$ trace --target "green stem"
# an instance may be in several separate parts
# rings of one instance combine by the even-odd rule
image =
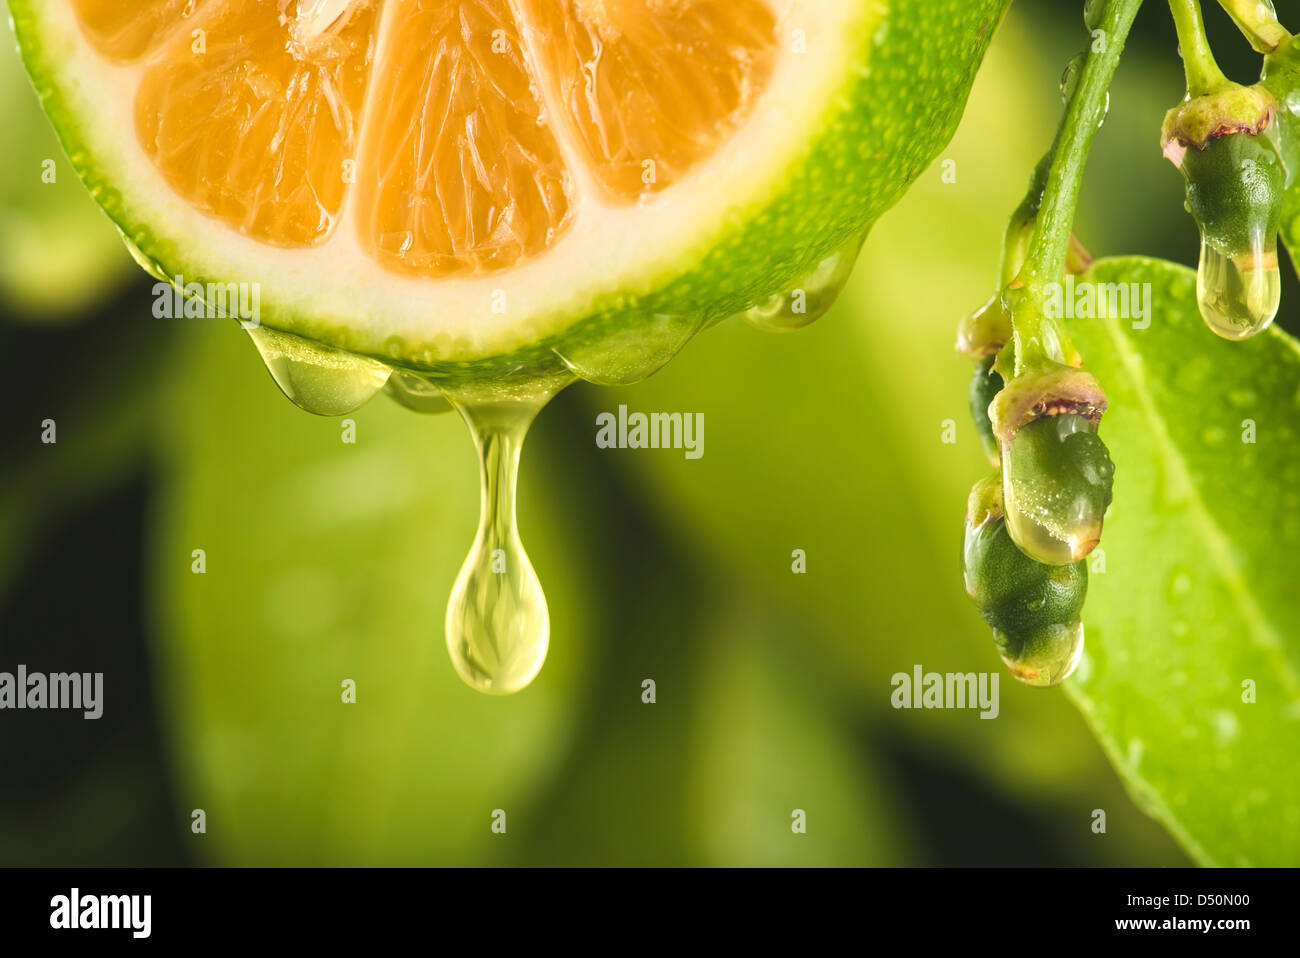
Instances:
[[[1291,39],[1291,34],[1281,26],[1271,5],[1266,5],[1260,0],[1219,0],[1220,4],[1237,25],[1256,51],[1266,55],[1273,52],[1282,44]]]
[[[1053,149],[1030,255],[1007,294],[1015,331],[1017,376],[1027,367],[1047,361],[1064,362],[1070,351],[1069,344],[1043,313],[1047,284],[1063,281],[1083,173],[1091,145],[1105,115],[1109,88],[1120,60],[1126,39],[1143,0],[1108,0],[1098,27],[1102,34],[1088,54],[1067,108]]]
[[[1217,91],[1229,83],[1216,61],[1210,47],[1205,31],[1200,0],[1170,0],[1170,7],[1176,26],[1180,49],[1183,57],[1189,95],[1193,97]]]

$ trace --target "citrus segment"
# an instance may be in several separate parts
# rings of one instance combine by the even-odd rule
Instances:
[[[769,78],[776,58],[775,15],[762,0],[522,0],[539,35],[535,47],[598,181],[612,196],[625,200],[668,187],[736,131]]]
[[[312,246],[330,236],[350,184],[356,181],[356,225],[361,247],[390,269],[432,278],[506,268],[550,248],[572,220],[575,186],[560,138],[607,200],[625,202],[674,184],[736,131],[770,76],[775,60],[775,14],[760,0],[248,0],[209,0],[192,31],[181,31],[153,55],[135,96],[136,128],[142,146],[184,200],[253,238],[280,246]],[[129,61],[152,49],[169,27],[194,14],[200,0],[146,0],[133,6],[74,0],[83,27],[105,55]],[[381,17],[387,17],[384,48],[371,64]],[[375,82],[369,117],[363,119],[367,81]]]
[[[432,277],[506,267],[548,248],[569,223],[571,182],[554,135],[543,120],[543,109],[506,0],[407,0],[388,7],[387,41],[379,61],[372,115],[367,125],[356,198],[357,227],[364,245],[386,266]]]
[[[192,16],[205,0],[137,0],[133,3],[120,0],[71,0],[84,31],[100,52],[111,59],[127,62],[138,59],[157,45],[182,21]]]
[[[196,36],[186,32],[165,44],[141,79],[135,103],[136,130],[141,144],[173,189],[193,205],[249,236],[277,246],[307,246],[322,242],[333,229],[353,167],[359,117],[365,94],[376,25],[375,10],[370,3],[355,3],[323,30],[308,18],[299,24],[298,13],[316,9],[311,0],[213,0],[197,22]]]

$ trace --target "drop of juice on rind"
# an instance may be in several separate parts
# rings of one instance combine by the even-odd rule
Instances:
[[[1237,341],[1253,337],[1268,327],[1278,312],[1281,295],[1281,279],[1275,244],[1235,256],[1223,252],[1210,243],[1202,241],[1197,274],[1197,293],[1199,310],[1207,326],[1222,338]]]
[[[807,327],[828,313],[850,279],[865,237],[859,234],[819,263],[808,276],[791,285],[790,289],[775,293],[762,302],[741,315],[753,327],[768,332],[792,332]]]
[[[434,414],[448,412],[452,407],[440,389],[431,382],[413,373],[402,370],[394,370],[385,387],[385,392],[399,404],[415,412],[425,414]]]
[[[629,385],[643,380],[659,370],[678,354],[702,327],[704,315],[656,314],[643,321],[619,330],[607,330],[589,340],[553,349],[554,353],[574,376],[597,385]],[[575,339],[580,339],[580,330]]]
[[[457,673],[471,687],[487,694],[510,694],[525,688],[542,669],[549,643],[549,614],[543,588],[519,537],[516,518],[516,497],[519,457],[527,431],[536,415],[563,383],[549,385],[537,392],[493,397],[454,395],[448,397],[467,423],[479,454],[481,487],[481,512],[476,537],[451,591],[445,618],[445,642]]]
[[[262,326],[247,330],[273,379],[287,398],[303,410],[322,416],[339,416],[353,411],[363,405],[386,386],[392,370],[383,363],[345,351],[314,344],[302,338]]]

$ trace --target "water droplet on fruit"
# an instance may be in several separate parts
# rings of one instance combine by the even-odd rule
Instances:
[[[663,367],[690,341],[703,325],[703,316],[698,314],[690,316],[658,314],[636,324],[616,329],[605,328],[593,330],[590,337],[584,339],[582,329],[577,330],[571,338],[581,340],[574,345],[554,350],[555,354],[574,375],[588,382],[600,385],[628,385],[643,380]]]
[[[802,280],[792,285],[790,290],[777,293],[743,314],[745,320],[754,327],[767,332],[791,332],[807,327],[828,313],[849,280],[865,237],[856,236],[841,248],[822,260],[812,272]]]
[[[1055,686],[1063,682],[1076,670],[1084,649],[1085,633],[1082,621],[1077,620],[1068,624],[1041,630],[1024,643],[1013,643],[1004,633],[994,630],[994,637],[1004,664],[1016,679],[1032,686],[1043,687]]]
[[[392,370],[378,361],[348,352],[316,344],[300,337],[261,326],[247,330],[272,377],[286,397],[305,411],[324,416],[344,415],[363,405],[385,386]]]
[[[1252,337],[1267,328],[1278,312],[1281,295],[1281,280],[1275,244],[1237,256],[1231,256],[1220,251],[1211,244],[1203,241],[1197,275],[1198,304],[1202,317],[1211,330],[1225,339],[1242,340]]]
[[[525,688],[542,668],[549,642],[549,615],[544,591],[519,537],[516,521],[516,497],[519,457],[527,431],[539,411],[568,379],[564,379],[538,391],[485,397],[465,394],[450,394],[451,402],[468,424],[479,455],[481,486],[481,515],[476,537],[451,592],[445,618],[446,642],[455,670],[469,686],[488,694],[509,694]]]
[[[1114,467],[1092,424],[1083,415],[1063,414],[1040,418],[1020,427],[1003,454],[1003,496],[1007,529],[1016,545],[1030,558],[1048,565],[1065,565],[1086,557],[1100,540],[1104,516],[1110,502]]]

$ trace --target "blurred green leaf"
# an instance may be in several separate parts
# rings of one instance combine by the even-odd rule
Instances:
[[[695,744],[691,766],[691,807],[688,819],[705,863],[716,866],[875,866],[903,864],[915,838],[907,834],[908,818],[892,804],[885,778],[873,774],[865,744],[851,737],[852,721],[824,700],[815,674],[801,667],[800,655],[784,638],[797,625],[781,622],[749,601],[748,608],[723,609],[707,627],[714,640],[696,662],[705,677],[693,725]],[[794,832],[796,811],[805,832]]]
[[[443,638],[445,599],[474,534],[480,500],[474,451],[464,424],[453,416],[421,417],[381,397],[355,414],[356,444],[344,444],[340,420],[312,418],[280,396],[248,341],[234,325],[190,329],[160,446],[168,458],[153,556],[154,586],[170,726],[187,809],[205,808],[208,828],[197,853],[217,862],[353,864],[470,863],[511,859],[513,842],[489,831],[492,810],[505,809],[509,837],[545,827],[527,814],[570,744],[575,713],[567,704],[582,693],[586,635],[583,557],[560,472],[542,447],[524,449],[520,529],[551,602],[552,642],[548,662],[533,687],[509,698],[487,697],[464,686],[451,667]],[[356,681],[356,704],[341,703],[341,682]],[[191,572],[194,549],[206,550],[206,574]]]
[[[0,328],[0,376],[12,390],[6,405],[7,420],[0,424],[0,444],[7,452],[0,474],[0,599],[22,567],[33,540],[47,532],[49,523],[62,521],[143,464],[156,397],[154,371],[166,361],[168,341],[166,334],[133,322],[126,326],[91,325],[74,332],[46,327]],[[37,354],[57,355],[54,371],[42,365],[40,375],[30,376],[32,357]],[[45,420],[53,420],[55,442],[43,442]]]
[[[83,187],[46,119],[20,61],[8,17],[0,33],[0,113],[5,119],[5,162],[0,164],[0,291],[17,309],[18,316],[67,319],[75,317],[132,272],[134,267],[115,228]],[[47,171],[54,175],[54,182],[47,182]]]
[[[1276,328],[1245,343],[1228,343],[1209,333],[1199,316],[1193,271],[1151,259],[1100,260],[1087,278],[1095,282],[1150,284],[1153,307],[1150,328],[1136,329],[1126,320],[1075,320],[1071,334],[1110,397],[1102,432],[1117,465],[1115,499],[1104,533],[1105,573],[1093,575],[1084,618],[1088,631],[1085,657],[1069,687],[1140,804],[1168,826],[1201,862],[1222,865],[1292,865],[1300,853],[1300,770],[1295,743],[1300,732],[1300,628],[1296,626],[1295,601],[1300,582],[1294,557],[1300,544],[1300,347]]]

